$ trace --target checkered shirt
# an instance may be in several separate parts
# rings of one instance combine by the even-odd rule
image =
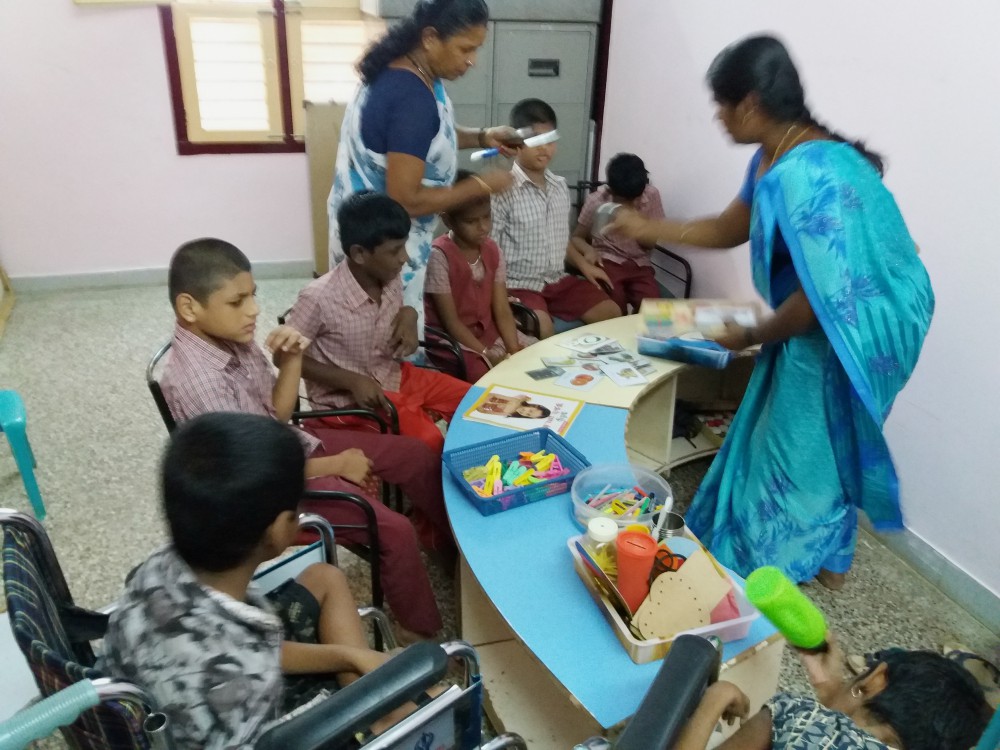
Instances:
[[[591,238],[591,244],[600,253],[602,258],[611,262],[620,263],[629,260],[641,267],[651,267],[650,251],[644,248],[635,240],[619,234],[604,234]],[[664,219],[664,214],[660,194],[654,186],[648,184],[636,201],[634,207],[637,213],[649,219]],[[578,219],[578,225],[588,229],[592,226],[594,214],[600,205],[611,202],[611,191],[604,185],[587,197]]]
[[[511,190],[492,196],[493,227],[491,235],[503,251],[507,264],[507,286],[512,289],[526,289],[540,293],[546,285],[554,283],[565,277],[564,264],[569,237],[570,194],[565,179],[546,169],[545,176],[546,186],[544,190],[534,183],[516,163],[512,167],[513,185]]]
[[[401,367],[394,359],[390,341],[394,321],[403,304],[403,287],[399,276],[382,289],[381,303],[375,302],[361,287],[351,272],[347,261],[343,261],[328,273],[312,282],[302,290],[285,321],[313,342],[305,354],[324,364],[332,364],[344,369],[371,377],[386,391],[399,392],[401,380]],[[337,409],[354,403],[354,397],[347,391],[334,390],[323,384],[306,379],[307,394],[312,403]]]
[[[236,412],[276,417],[272,399],[272,392],[276,379],[273,368],[258,343],[242,343],[217,339],[210,343],[176,323],[170,355],[159,383],[172,415],[179,424],[204,413],[219,412]],[[311,455],[322,442],[299,429],[295,431],[305,447],[307,455]]]

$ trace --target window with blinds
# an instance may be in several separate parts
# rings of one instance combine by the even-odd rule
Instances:
[[[384,22],[360,14],[357,0],[202,0],[198,3],[177,1],[161,10],[174,105],[175,126],[180,153],[301,150],[305,101],[348,101],[359,82],[354,64],[372,40],[384,32]]]

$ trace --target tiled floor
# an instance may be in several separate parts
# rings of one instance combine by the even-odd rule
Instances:
[[[127,571],[165,540],[156,494],[157,460],[167,435],[143,381],[148,356],[170,335],[172,316],[164,286],[131,288],[24,294],[18,300],[0,344],[0,387],[18,389],[27,405],[30,438],[39,462],[37,477],[50,514],[46,524],[77,600],[85,606],[98,606],[114,598]],[[862,533],[853,572],[844,591],[834,593],[812,584],[804,589],[819,604],[849,651],[870,651],[890,645],[932,648],[954,638],[994,658],[1000,645],[996,637],[903,564],[873,538]],[[304,281],[296,280],[260,281],[261,321],[270,321],[290,305]],[[0,506],[26,508],[27,503],[6,442],[0,439]],[[449,575],[432,566],[432,573],[449,635],[455,635],[454,583]],[[682,503],[686,503],[707,465],[703,462],[677,470],[671,480]],[[781,687],[804,690],[804,677],[793,658],[786,658]],[[364,599],[362,570],[357,570],[358,597]],[[262,324],[259,333],[266,336],[268,325]]]

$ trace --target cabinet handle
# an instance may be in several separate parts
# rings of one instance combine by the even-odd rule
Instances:
[[[528,73],[529,77],[558,77],[560,74],[560,59],[530,58],[528,62]]]

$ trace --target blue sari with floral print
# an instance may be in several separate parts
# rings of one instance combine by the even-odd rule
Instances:
[[[872,166],[850,144],[816,140],[799,146],[782,157],[752,188],[751,255],[755,287],[773,309],[801,287],[820,324],[815,330],[763,347],[746,394],[724,443],[686,514],[689,526],[724,564],[744,576],[762,565],[776,565],[795,581],[809,580],[822,568],[841,574],[850,568],[857,536],[857,508],[863,509],[877,530],[902,529],[897,476],[882,430],[894,400],[913,371],[932,316],[934,299],[930,283],[895,201]]]
[[[362,136],[361,120],[369,90],[368,86],[362,85],[347,108],[341,130],[334,178],[328,201],[330,269],[344,259],[336,216],[340,205],[348,195],[365,190],[386,193],[386,155],[368,149]],[[439,117],[439,131],[431,141],[426,158],[422,185],[430,187],[447,187],[454,183],[457,170],[458,148],[453,106],[440,79],[434,79],[433,90]],[[404,289],[404,304],[414,308],[418,315],[418,332],[423,333],[423,293],[426,268],[438,219],[436,214],[412,217],[412,226],[406,245],[409,260],[402,273]]]

